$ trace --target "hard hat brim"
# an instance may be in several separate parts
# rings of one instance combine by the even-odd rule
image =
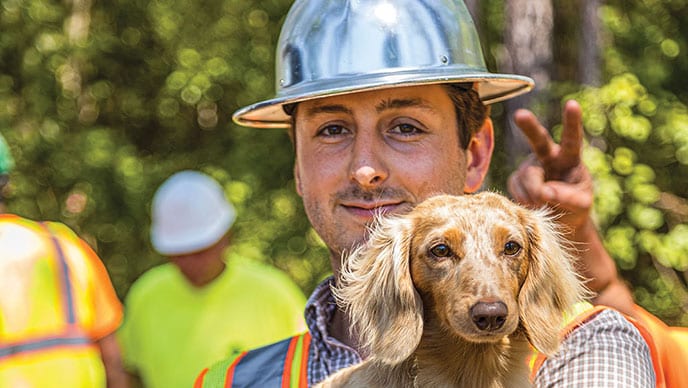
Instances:
[[[219,208],[216,220],[204,230],[194,235],[187,235],[183,234],[175,236],[166,234],[154,225],[151,231],[151,242],[154,248],[159,254],[167,256],[184,255],[202,251],[212,246],[216,243],[229,231],[235,220],[235,214],[233,210],[229,208]]]
[[[480,71],[468,72],[464,69],[459,71],[450,67],[445,67],[440,70],[433,69],[429,72],[425,71],[420,74],[417,70],[406,72],[402,71],[390,73],[356,75],[307,83],[298,87],[291,87],[287,94],[247,106],[236,111],[233,115],[233,121],[242,126],[258,128],[289,128],[292,119],[285,111],[283,106],[314,99],[367,91],[412,86],[452,83],[472,83],[476,84],[479,95],[484,104],[490,104],[512,98],[530,91],[534,86],[534,82],[531,78],[518,75],[491,73]]]

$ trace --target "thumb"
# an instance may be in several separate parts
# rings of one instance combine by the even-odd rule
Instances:
[[[563,182],[557,181],[548,181],[543,187],[541,193],[541,197],[543,201],[553,204],[555,204],[562,208],[575,213],[582,211],[586,211],[591,208],[593,201],[593,195],[589,192],[580,188],[580,187]]]

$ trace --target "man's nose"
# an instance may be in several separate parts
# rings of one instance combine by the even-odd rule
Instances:
[[[373,188],[383,183],[388,178],[388,172],[383,161],[381,150],[375,139],[367,139],[359,138],[354,146],[350,176],[350,178],[363,188]]]
[[[383,175],[380,171],[370,166],[365,165],[357,168],[352,172],[352,179],[356,181],[360,185],[363,187],[373,187],[380,183],[384,180]]]

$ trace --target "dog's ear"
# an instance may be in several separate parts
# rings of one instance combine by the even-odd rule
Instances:
[[[335,291],[335,295],[347,311],[364,347],[371,351],[372,356],[387,364],[396,364],[408,358],[420,343],[423,327],[422,302],[412,283],[409,265],[412,222],[402,217],[379,219],[377,225],[373,230],[367,243],[352,252],[345,261],[340,280],[341,284]]]
[[[523,217],[529,239],[529,257],[528,272],[519,294],[520,316],[521,323],[525,328],[531,344],[542,353],[550,355],[557,351],[560,340],[560,332],[565,313],[571,310],[575,303],[581,301],[586,293],[585,289],[573,266],[573,257],[570,252],[573,247],[561,234],[556,228],[554,221],[545,210],[541,209],[533,211],[524,211]]]

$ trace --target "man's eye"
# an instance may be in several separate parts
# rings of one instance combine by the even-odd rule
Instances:
[[[320,130],[317,135],[324,136],[338,136],[346,133],[346,129],[342,126],[338,125],[328,125]]]
[[[434,256],[440,258],[444,257],[448,257],[452,255],[452,251],[448,245],[444,244],[437,244],[430,249],[430,253]]]
[[[422,131],[416,127],[410,124],[399,124],[392,128],[391,132],[398,133],[398,134],[407,135],[412,134],[421,133]]]

